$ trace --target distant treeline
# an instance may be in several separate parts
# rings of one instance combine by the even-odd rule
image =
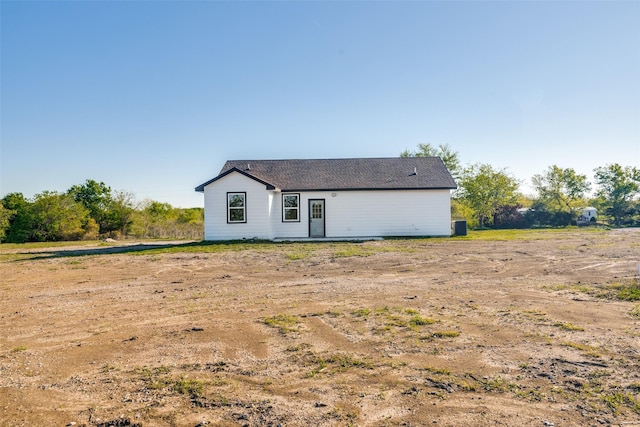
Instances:
[[[457,181],[458,189],[452,194],[452,218],[467,220],[471,227],[510,228],[549,227],[563,227],[581,222],[592,223],[598,222],[617,227],[640,226],[640,168],[633,166],[622,166],[616,163],[594,168],[593,181],[571,168],[563,168],[553,165],[530,179],[536,194],[527,196],[518,191],[520,182],[503,169],[498,170],[487,164],[475,164],[463,167],[459,159],[459,154],[447,145],[434,146],[420,143],[415,151],[404,150],[400,157],[439,156]],[[597,217],[580,218],[586,207],[596,207]]]
[[[203,223],[204,213],[202,208],[176,208],[167,203],[148,200],[137,204],[132,193],[121,191],[114,191],[104,183],[89,179],[84,184],[71,186],[65,193],[45,191],[28,200],[20,193],[9,193],[0,200],[0,242],[20,243],[26,242],[74,240],[91,240],[101,238],[118,238],[203,239]]]

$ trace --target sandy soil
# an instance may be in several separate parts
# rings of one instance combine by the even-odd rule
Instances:
[[[0,425],[5,426],[323,426],[587,426],[640,424],[640,303],[616,298],[621,286],[639,286],[640,229],[619,231],[545,233],[528,240],[492,241],[453,239],[395,240],[359,243],[318,243],[238,246],[215,251],[156,253],[143,245],[126,248],[83,247],[0,251]]]

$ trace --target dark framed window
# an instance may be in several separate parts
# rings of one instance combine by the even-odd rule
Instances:
[[[246,223],[246,192],[231,192],[227,194],[227,223]]]
[[[283,222],[300,222],[300,194],[282,194]]]

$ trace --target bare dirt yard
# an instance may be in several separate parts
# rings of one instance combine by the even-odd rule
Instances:
[[[640,306],[639,295],[640,230],[576,230],[471,233],[464,238],[390,240],[365,242],[193,244],[175,244],[164,247],[93,244],[54,247],[0,246],[0,425],[5,426],[415,426],[567,426],[640,425]]]

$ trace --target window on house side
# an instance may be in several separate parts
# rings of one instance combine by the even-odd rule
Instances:
[[[242,192],[236,193],[227,193],[227,201],[228,219],[228,223],[246,223],[246,193]]]
[[[299,194],[283,194],[282,198],[283,214],[283,221],[288,222],[300,222],[299,209]]]

